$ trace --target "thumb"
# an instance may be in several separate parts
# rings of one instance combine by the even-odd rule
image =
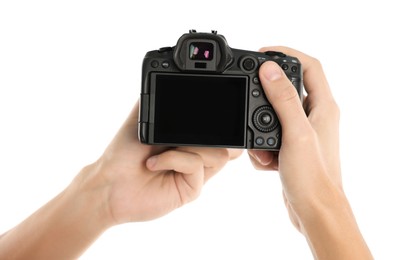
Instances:
[[[267,62],[263,63],[259,71],[259,76],[265,93],[267,98],[273,107],[278,117],[283,130],[283,135],[286,134],[292,133],[296,134],[303,130],[308,125],[308,121],[297,92],[295,88],[288,79],[283,71],[277,63],[268,60]]]

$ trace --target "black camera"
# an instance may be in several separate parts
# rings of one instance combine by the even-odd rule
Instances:
[[[201,146],[279,150],[281,143],[281,128],[277,117],[272,107],[265,96],[258,77],[258,69],[263,62],[271,60],[279,64],[296,89],[301,99],[303,86],[301,65],[298,59],[279,52],[268,52],[264,53],[235,49],[229,47],[225,38],[214,30],[210,33],[200,33],[192,30],[187,34],[181,35],[175,47],[167,47],[148,52],[143,60],[139,126],[139,138],[142,143],[170,146]]]

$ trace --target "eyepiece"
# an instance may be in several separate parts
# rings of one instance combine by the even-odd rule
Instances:
[[[212,60],[213,58],[214,51],[214,47],[212,43],[208,42],[191,42],[189,48],[189,58],[192,60],[202,60],[200,61],[206,60],[204,61]]]

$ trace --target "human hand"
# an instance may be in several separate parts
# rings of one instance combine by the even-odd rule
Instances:
[[[199,194],[204,183],[221,169],[228,160],[238,157],[242,151],[234,149],[182,147],[170,149],[158,146],[152,146],[141,144],[137,136],[139,106],[137,105],[104,153],[98,161],[86,168],[86,179],[91,179],[87,183],[102,192],[101,203],[106,204],[106,211],[114,224],[135,221],[145,221],[159,217],[195,199]]]
[[[284,200],[291,220],[297,229],[305,236],[316,259],[372,259],[371,254],[360,232],[342,187],[339,153],[339,109],[332,95],[321,65],[319,61],[305,54],[286,47],[269,47],[261,49],[262,53],[269,50],[282,52],[299,59],[303,67],[304,84],[307,95],[302,105],[297,92],[280,67],[275,62],[267,62],[262,65],[259,71],[259,76],[266,95],[276,112],[282,127],[282,144],[279,152],[273,152],[252,150],[248,151],[253,164],[257,169],[268,170],[278,170],[282,183]]]
[[[4,235],[0,237],[0,259],[76,259],[101,234],[107,229],[115,225],[132,221],[145,221],[159,217],[195,199],[199,194],[204,183],[223,167],[228,160],[236,158],[241,154],[240,150],[183,147],[171,149],[157,146],[150,146],[141,144],[137,136],[138,130],[138,103],[116,136],[99,159],[94,163],[82,169],[70,185],[54,198],[24,221]]]
[[[304,84],[307,94],[302,105],[296,90],[278,65],[272,62],[265,63],[260,69],[260,79],[267,97],[276,112],[282,127],[282,145],[279,152],[270,152],[253,150],[249,151],[251,160],[257,169],[270,170],[278,170],[283,184],[283,194],[291,219],[296,227],[300,229],[299,219],[294,211],[298,209],[303,212],[303,205],[307,205],[304,200],[317,197],[315,196],[322,191],[321,185],[332,185],[342,190],[341,175],[339,157],[339,109],[333,98],[327,81],[319,61],[303,53],[284,47],[268,47],[260,50],[264,52],[270,50],[279,51],[298,58],[303,67]]]

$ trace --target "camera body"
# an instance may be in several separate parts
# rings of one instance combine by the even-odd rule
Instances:
[[[258,75],[258,70],[261,64],[266,61],[273,61],[279,64],[296,89],[301,99],[303,86],[301,63],[297,58],[288,56],[279,52],[268,52],[264,53],[235,49],[229,47],[225,38],[214,31],[210,33],[200,33],[193,30],[181,36],[175,47],[167,47],[148,52],[143,60],[139,123],[139,138],[142,143],[169,146],[197,146],[279,150],[281,143],[281,128],[277,117],[272,107],[265,96]]]

